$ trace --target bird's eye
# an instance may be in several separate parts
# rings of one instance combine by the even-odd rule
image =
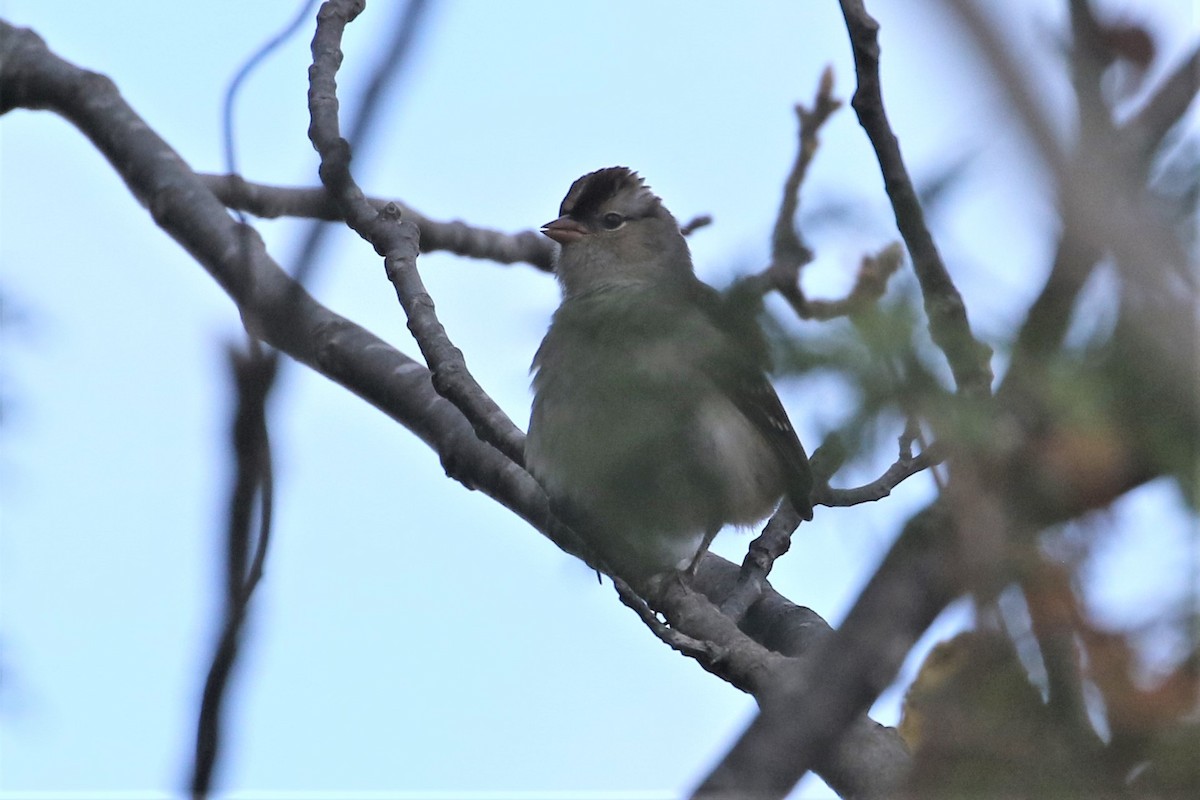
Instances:
[[[601,220],[603,226],[609,230],[614,230],[620,227],[625,222],[625,218],[621,215],[615,212],[609,212],[604,215]]]

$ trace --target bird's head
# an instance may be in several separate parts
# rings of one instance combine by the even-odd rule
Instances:
[[[556,266],[556,272],[567,296],[614,284],[631,283],[649,283],[678,280],[681,275],[693,276],[689,251],[676,220],[638,174],[625,167],[610,167],[584,175],[573,183],[561,204],[559,217],[543,226],[542,233],[562,245],[562,253]]]

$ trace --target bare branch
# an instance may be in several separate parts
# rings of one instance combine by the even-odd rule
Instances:
[[[783,696],[766,705],[728,753],[693,793],[694,798],[746,797],[761,800],[784,797],[814,761],[824,759],[838,739],[892,681],[910,647],[957,592],[952,564],[944,556],[948,543],[953,540],[953,520],[939,502],[912,518],[836,634],[823,640],[806,660],[809,664],[801,680],[791,685]]]
[[[889,496],[892,490],[902,482],[913,475],[942,463],[945,459],[944,449],[934,442],[918,455],[902,455],[876,480],[858,487],[841,489],[829,487],[828,485],[820,486],[814,491],[813,499],[814,503],[832,507],[846,507],[879,500]]]
[[[974,338],[962,299],[942,260],[924,219],[924,213],[884,109],[879,72],[878,24],[867,12],[862,0],[839,0],[851,42],[858,84],[851,103],[875,150],[897,225],[912,258],[913,266],[922,290],[931,337],[945,355],[960,391],[974,396],[986,396],[991,392],[992,372],[990,366],[991,349]]]
[[[489,260],[504,264],[524,262],[546,272],[552,271],[556,250],[555,244],[536,231],[529,230],[511,234],[472,225],[459,221],[434,221],[401,201],[367,197],[367,202],[378,211],[390,203],[399,208],[403,218],[417,225],[420,230],[420,248],[422,253],[444,251],[472,258]],[[198,178],[226,205],[264,218],[297,217],[336,221],[344,221],[341,209],[326,189],[271,186],[244,181],[239,176],[202,174]]]
[[[347,146],[361,157],[361,149],[370,139],[370,133],[380,115],[384,91],[394,82],[408,61],[429,5],[428,0],[408,0],[399,11],[398,19],[383,28],[391,28],[392,34],[380,60],[371,70],[361,94],[354,105],[355,110],[348,127]],[[307,284],[316,268],[323,243],[332,228],[314,220],[309,224],[303,235],[298,256],[292,268],[292,273],[300,284]]]
[[[790,502],[783,502],[768,521],[762,533],[751,542],[738,574],[737,583],[724,593],[720,605],[722,613],[739,622],[762,600],[769,587],[766,580],[777,560],[790,549],[791,537],[802,520]],[[816,487],[823,486],[842,466],[846,455],[841,439],[837,434],[831,434],[810,456],[810,466]]]
[[[748,609],[760,596],[775,562],[790,549],[791,537],[801,520],[789,503],[785,503],[768,522],[761,534],[752,541],[741,567],[738,582],[721,605],[721,611],[732,619],[741,620]],[[847,507],[886,498],[896,486],[913,475],[941,463],[944,459],[943,448],[934,443],[915,457],[911,451],[911,442],[906,449],[902,436],[901,452],[896,461],[876,480],[859,487],[844,489],[833,488],[828,485],[828,476],[814,469],[819,479],[812,495],[813,504],[831,507]]]
[[[1077,648],[1077,640],[1082,630],[1079,603],[1071,577],[1062,566],[1039,557],[1022,578],[1021,587],[1029,614],[1033,634],[1036,638],[1046,674],[1047,686],[1047,705],[1067,731],[1094,746],[1100,744],[1089,722],[1083,683],[1082,666]]]
[[[721,655],[700,666],[734,684],[753,690],[761,708],[772,706],[812,675],[812,658],[833,633],[826,622],[809,609],[794,605],[764,582],[760,595],[751,604],[735,630],[730,619],[715,608],[732,596],[742,578],[742,569],[710,553],[706,555],[691,588],[703,593],[703,597],[674,581],[656,595],[655,604],[662,607],[672,627],[714,644],[720,648],[711,655]],[[850,724],[841,740],[818,758],[813,770],[842,796],[861,798],[889,798],[895,796],[908,769],[910,756],[894,730],[881,726],[862,715]],[[758,644],[749,644],[736,634],[740,629]]]
[[[715,664],[721,660],[721,655],[713,643],[694,638],[672,628],[660,619],[641,596],[636,593],[624,580],[616,576],[610,575],[617,593],[621,602],[634,611],[646,626],[664,643],[681,654],[703,664]]]
[[[276,361],[268,357],[255,341],[247,354],[230,351],[230,362],[237,392],[237,404],[231,434],[235,462],[227,531],[226,584],[222,630],[206,677],[198,719],[191,789],[194,798],[207,798],[220,746],[221,714],[227,685],[236,662],[240,638],[251,597],[263,574],[271,527],[273,486],[270,447],[263,400],[272,386]],[[255,504],[259,508],[258,535],[252,559],[250,555]]]
[[[776,560],[790,549],[791,536],[802,520],[790,503],[785,502],[769,520],[762,533],[751,542],[739,572],[738,583],[721,605],[721,612],[734,620],[741,620],[754,602],[760,598],[766,586],[766,580]]]
[[[478,439],[459,411],[433,391],[429,370],[370,333],[319,304],[272,260],[254,231],[238,224],[172,149],[130,108],[107,77],[79,69],[51,53],[35,33],[0,22],[0,73],[3,109],[24,108],[52,110],[75,125],[91,140],[161,227],[211,274],[263,340],[358,395],[416,434],[439,454],[449,476],[472,488],[480,488],[548,535],[567,552],[577,551],[565,529],[553,521],[543,491],[527,473]]]
[[[799,103],[794,108],[798,121],[798,145],[795,159],[785,183],[780,206],[773,229],[770,265],[760,273],[741,278],[736,285],[739,291],[761,296],[773,290],[778,291],[802,316],[807,318],[806,301],[799,284],[799,275],[802,268],[812,261],[813,255],[795,224],[799,205],[799,193],[811,162],[819,145],[818,131],[828,119],[843,103],[833,96],[833,67],[826,67],[822,74],[811,109]]]
[[[799,192],[808,169],[819,144],[818,131],[834,112],[841,107],[842,101],[832,96],[834,81],[832,66],[827,66],[821,76],[816,94],[811,109],[797,103],[794,109],[798,119],[798,131],[799,145],[793,166],[785,182],[783,194],[772,237],[772,265],[789,265],[798,272],[802,266],[812,260],[812,253],[804,243],[795,223],[795,219],[799,205]]]
[[[799,316],[805,319],[826,320],[859,314],[872,307],[884,295],[889,280],[899,269],[903,262],[903,249],[895,242],[876,254],[863,256],[854,284],[846,297],[839,300],[810,300],[797,290],[781,290],[782,294]],[[770,269],[775,270],[774,264]]]
[[[1017,116],[1026,124],[1029,135],[1039,154],[1056,179],[1061,182],[1066,172],[1069,159],[1050,124],[1044,109],[1037,99],[1030,82],[1024,78],[1019,65],[994,27],[987,20],[974,0],[943,0],[943,5],[959,17],[986,61],[991,65]]]
[[[1004,393],[1031,377],[1030,370],[1036,370],[1038,365],[1061,345],[1070,324],[1076,299],[1090,276],[1100,256],[1100,249],[1072,225],[1063,230],[1049,275],[1038,296],[1031,305],[1014,344],[1010,366],[1001,385],[1000,392]]]
[[[219,752],[220,709],[238,651],[238,640],[248,612],[248,602],[263,573],[269,539],[273,500],[272,466],[267,436],[266,407],[280,367],[278,351],[266,352],[259,341],[250,336],[248,357],[232,356],[240,394],[236,422],[239,478],[233,501],[235,512],[230,522],[228,535],[227,592],[223,632],[209,671],[199,715],[191,793],[197,798],[207,797]],[[358,141],[364,134],[377,108],[382,87],[399,71],[425,5],[424,0],[416,0],[406,5],[402,21],[383,61],[376,67],[360,108],[350,139]],[[256,64],[295,32],[308,19],[313,4],[310,0],[286,28],[255,53],[239,71],[226,91],[224,106],[224,141],[227,171],[234,175],[236,161],[232,127],[234,102],[240,86]],[[310,226],[293,273],[298,284],[304,285],[315,267],[320,244],[327,227],[317,221]],[[257,499],[260,511],[257,546],[247,573],[246,560],[250,549],[249,510]],[[243,258],[249,246],[243,238]],[[244,216],[238,211],[239,222],[246,224]]]
[[[705,596],[682,581],[678,575],[664,575],[651,588],[653,606],[661,611],[674,631],[685,632],[690,640],[704,643],[703,649],[685,654],[695,659],[700,666],[755,697],[761,702],[788,682],[790,674],[800,669],[801,662],[768,649],[739,629],[734,621],[725,615]],[[676,646],[668,639],[663,639],[669,644]]]
[[[336,72],[342,61],[341,36],[345,26],[363,9],[360,0],[328,0],[319,11],[317,29],[312,45],[313,64],[310,70],[309,104],[311,121],[309,134],[321,157],[320,175],[323,183],[336,198],[345,215],[347,224],[384,256],[388,274],[408,319],[408,325],[433,373],[434,388],[458,407],[472,424],[480,438],[494,446],[519,465],[524,463],[523,434],[477,383],[467,368],[463,354],[448,338],[416,268],[419,231],[413,223],[401,219],[399,207],[389,206],[378,212],[370,205],[350,174],[350,145],[339,136]]]

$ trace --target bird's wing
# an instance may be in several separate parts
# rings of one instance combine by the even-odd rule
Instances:
[[[697,281],[697,299],[711,321],[731,335],[735,346],[716,354],[715,377],[742,412],[762,434],[785,467],[787,476],[786,495],[803,519],[812,520],[811,494],[814,482],[807,456],[778,396],[767,377],[770,361],[767,345],[757,320],[761,302],[747,302],[744,297],[724,296],[703,282]]]

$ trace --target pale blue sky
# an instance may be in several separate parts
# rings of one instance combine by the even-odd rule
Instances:
[[[446,479],[433,453],[372,408],[304,368],[289,369],[276,399],[277,510],[274,543],[230,700],[222,786],[245,798],[260,790],[326,792],[653,791],[668,797],[694,783],[752,715],[753,702],[663,647],[593,576],[491,501]],[[0,799],[53,790],[173,793],[185,785],[198,696],[211,645],[220,579],[229,395],[222,350],[240,331],[233,305],[131,198],[110,168],[75,130],[47,113],[13,112],[0,119],[0,292],[19,318],[2,331],[5,414],[0,449]],[[677,3],[438,2],[379,136],[354,164],[366,191],[405,200],[429,215],[517,231],[551,220],[570,181],[590,169],[621,163],[638,169],[680,219],[711,212],[717,223],[691,237],[700,275],[717,284],[762,265],[780,187],[794,152],[793,102],[810,98],[822,67],[832,62],[845,98],[854,74],[836,3]],[[885,97],[912,171],[920,178],[969,153],[977,162],[936,231],[980,333],[993,342],[1008,330],[1039,283],[1052,243],[1052,207],[989,90],[925,3],[869,2],[883,26]],[[36,29],[61,57],[111,76],[134,108],[197,170],[221,170],[219,107],[224,86],[238,65],[296,11],[292,3],[0,0],[3,18]],[[553,280],[532,270],[431,254],[419,262],[444,324],[482,384],[520,425],[528,417],[528,364],[558,298]],[[1091,567],[1093,604],[1114,623],[1137,624],[1126,609],[1178,602],[1193,575],[1188,527],[1166,486],[1151,486],[1110,515],[1113,536]],[[837,622],[893,537],[899,522],[929,496],[929,479],[918,476],[881,504],[820,514],[772,577],[780,591]],[[239,161],[250,180],[312,185],[316,160],[304,133],[308,28],[250,78],[238,107]],[[849,109],[830,122],[803,200],[858,199],[879,222],[855,234],[813,234],[818,256],[804,282],[817,297],[845,289],[860,254],[894,240],[873,156]],[[336,234],[312,291],[324,303],[416,356],[380,261],[355,235]],[[843,414],[846,399],[822,383],[780,383],[794,422],[811,448]],[[397,4],[375,0],[347,34],[343,88],[373,64]],[[1054,65],[1055,3],[1030,0],[1009,4],[1031,63]],[[1139,10],[1175,56],[1197,29],[1191,2],[1162,0]],[[294,255],[297,224],[268,222],[260,227],[280,261]],[[714,549],[737,560],[749,538],[726,532]],[[896,721],[895,692],[877,708],[880,721]],[[863,464],[842,479],[867,478],[880,464]],[[796,796],[829,796],[811,781]]]

